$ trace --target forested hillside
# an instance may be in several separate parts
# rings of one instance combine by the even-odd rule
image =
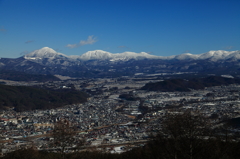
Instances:
[[[180,79],[173,79],[165,80],[160,82],[148,83],[140,89],[152,91],[156,91],[171,92],[175,91],[186,92],[191,90],[189,89],[194,89],[196,90],[203,89],[206,87],[218,86],[225,85],[236,84],[240,84],[240,79],[238,78],[227,78],[215,76],[209,76],[211,77],[201,78],[196,78],[188,80]]]
[[[49,90],[30,87],[22,86],[14,86],[0,85],[0,109],[4,109],[13,107],[17,111],[22,111],[38,109],[45,109],[54,108],[70,104],[78,103],[82,103],[87,101],[87,94],[84,93],[79,91],[73,90]]]
[[[60,79],[52,75],[48,75],[34,74],[29,74],[22,72],[15,71],[11,70],[0,70],[0,79],[8,80],[19,81],[36,81],[41,82],[52,81],[56,81],[60,80]]]

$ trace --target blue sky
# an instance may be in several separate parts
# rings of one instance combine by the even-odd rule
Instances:
[[[188,52],[195,54],[205,53],[211,50],[240,50],[240,0],[0,0],[0,57],[5,57],[16,58],[30,52],[47,46],[67,55],[80,55],[88,51],[97,50],[101,50],[108,51],[112,53],[118,53],[126,51],[138,52],[148,52],[154,55],[165,56],[176,55]]]

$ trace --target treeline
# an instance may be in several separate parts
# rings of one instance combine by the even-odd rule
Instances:
[[[11,70],[0,70],[0,78],[5,80],[22,81],[36,81],[40,82],[53,81],[58,81],[61,80],[53,75],[49,75],[51,74],[48,75],[34,74],[29,74],[22,72],[15,71]]]
[[[208,118],[206,118],[198,114],[194,114],[191,112],[186,112],[182,114],[170,115],[160,124],[160,130],[156,135],[152,134],[152,139],[144,146],[136,148],[120,154],[116,154],[108,153],[101,151],[94,150],[77,152],[73,153],[65,154],[64,158],[73,159],[201,159],[205,158],[210,159],[238,159],[240,155],[240,149],[239,134],[234,126],[227,122],[223,123],[219,126],[213,128],[211,123]],[[43,151],[39,151],[32,149],[28,149],[26,150],[19,150],[8,154],[2,159],[15,159],[19,158],[30,159],[47,159],[49,158],[54,159],[63,158],[63,156],[59,153],[55,153]]]
[[[172,92],[176,91],[183,92],[187,92],[191,90],[189,89],[194,89],[196,90],[203,89],[206,87],[218,86],[225,85],[236,84],[240,84],[240,79],[238,78],[227,78],[216,76],[209,76],[211,77],[201,78],[194,78],[189,80],[179,79],[170,79],[159,82],[152,83],[148,83],[140,89],[144,90],[155,91]]]
[[[22,86],[13,86],[1,85],[0,83],[0,109],[8,109],[14,107],[14,110],[19,111],[25,111],[39,109],[48,109],[55,108],[66,105],[86,102],[87,100],[88,95],[86,93],[74,90],[68,90],[64,89],[60,90],[49,90],[37,88]]]
[[[131,101],[136,101],[141,99],[138,97],[136,97],[132,94],[122,94],[118,96],[120,97],[118,98],[120,98]]]

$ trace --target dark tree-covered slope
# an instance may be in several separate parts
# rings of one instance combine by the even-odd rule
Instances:
[[[0,85],[0,109],[10,108],[13,107],[17,111],[22,111],[38,109],[45,109],[54,108],[70,104],[78,103],[82,103],[87,101],[87,95],[84,93],[79,91],[73,90],[58,90],[58,91],[35,88],[23,86],[14,86]]]
[[[29,74],[22,72],[20,72],[12,70],[0,70],[0,79],[8,80],[19,81],[36,81],[40,82],[51,81],[56,81],[61,80],[53,75],[49,75],[33,74]]]
[[[190,89],[196,89],[194,90],[204,89],[204,87],[218,86],[223,85],[236,84],[240,84],[240,79],[238,78],[227,78],[215,76],[209,76],[211,77],[201,78],[197,78],[188,80],[180,79],[171,79],[159,82],[153,83],[148,83],[140,89],[152,91],[158,91],[169,92],[178,91],[182,92],[186,91],[190,91]]]

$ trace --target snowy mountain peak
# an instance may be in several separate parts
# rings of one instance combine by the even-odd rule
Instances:
[[[44,47],[38,50],[36,50],[24,56],[25,59],[36,59],[49,58],[53,58],[57,56],[64,56],[66,55],[57,52],[51,48],[47,47]]]
[[[80,59],[84,60],[88,60],[99,59],[104,60],[112,58],[112,54],[108,52],[101,50],[96,50],[92,51],[89,51],[80,56]]]
[[[218,50],[216,51],[210,51],[199,55],[199,59],[201,60],[205,59],[209,59],[213,61],[225,59],[226,57],[235,52],[236,51],[230,51]]]

